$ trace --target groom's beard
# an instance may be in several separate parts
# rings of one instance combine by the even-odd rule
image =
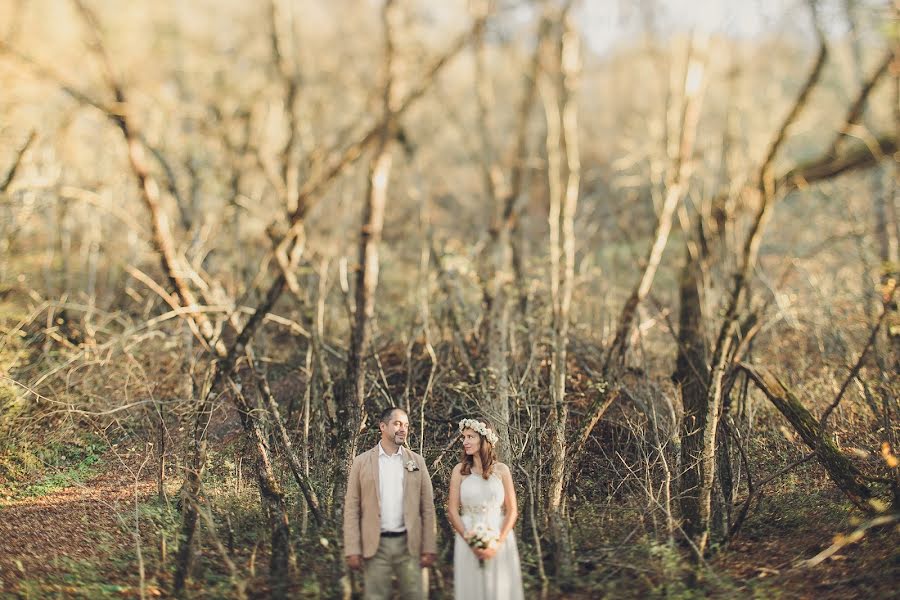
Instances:
[[[402,436],[398,434],[395,434],[394,439],[395,445],[396,443],[399,447],[404,445],[406,440],[406,436],[404,435]]]

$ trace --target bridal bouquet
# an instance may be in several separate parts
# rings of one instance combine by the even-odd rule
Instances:
[[[471,548],[482,549],[495,548],[499,542],[499,532],[492,528],[482,523],[478,523],[467,533],[466,541]],[[483,568],[484,564],[484,560],[479,558],[479,565]]]

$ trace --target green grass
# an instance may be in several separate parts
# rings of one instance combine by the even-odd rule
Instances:
[[[32,448],[28,446],[12,446],[6,449],[0,457],[0,475],[6,482],[0,484],[0,497],[9,500],[31,497],[45,496],[59,489],[83,483],[89,479],[96,473],[101,462],[101,454],[107,448],[96,439],[88,439],[75,443],[64,443],[52,442],[41,448]]]
[[[138,597],[140,593],[137,585],[127,585],[112,582],[113,579],[122,579],[117,575],[113,575],[94,562],[87,560],[74,560],[64,557],[55,561],[55,574],[39,579],[27,579],[20,582],[16,591],[16,597],[24,600],[57,598],[76,599],[98,599]],[[148,589],[157,587],[155,581],[147,580]]]

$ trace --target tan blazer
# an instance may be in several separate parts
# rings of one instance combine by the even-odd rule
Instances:
[[[374,448],[356,457],[352,463],[345,498],[343,518],[344,552],[345,556],[362,555],[365,559],[374,556],[379,546],[381,531],[379,484],[379,449],[377,444]],[[403,510],[409,553],[416,557],[426,553],[437,554],[436,535],[436,518],[432,485],[424,458],[403,446],[402,451],[404,467],[403,476]],[[419,469],[411,472],[405,466],[412,460]]]

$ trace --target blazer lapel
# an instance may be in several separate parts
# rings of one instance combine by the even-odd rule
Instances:
[[[408,481],[412,473],[406,470],[406,463],[413,460],[411,455],[408,449],[404,448],[402,450],[403,472],[403,492],[402,496],[403,500],[404,518],[408,530],[410,515],[409,510],[412,505],[410,495],[412,492],[412,485],[408,485],[412,481]]]
[[[376,497],[378,510],[380,515],[381,508],[380,485],[379,451],[379,447],[377,444],[374,449],[370,452],[371,456],[370,461],[370,468],[372,469],[374,485],[374,496]]]

